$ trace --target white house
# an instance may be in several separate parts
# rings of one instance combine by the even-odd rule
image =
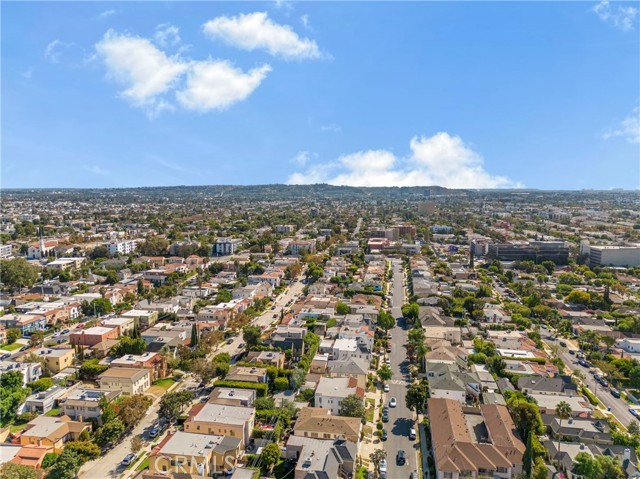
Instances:
[[[105,244],[109,251],[111,255],[121,254],[125,255],[134,252],[137,246],[137,240],[127,240],[119,241],[115,240]]]
[[[627,352],[632,353],[640,353],[640,338],[625,338],[617,340],[616,345],[619,348]]]
[[[322,376],[315,392],[315,407],[329,409],[333,415],[339,415],[340,405],[341,401],[348,396],[354,394],[364,400],[364,389],[357,387],[357,378],[353,377],[339,377],[331,378]]]

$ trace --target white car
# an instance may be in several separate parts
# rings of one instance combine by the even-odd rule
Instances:
[[[385,384],[383,390],[384,388],[384,392],[387,393],[388,393],[390,389],[388,384]]]
[[[390,365],[391,363],[390,359],[388,356],[385,360],[385,364]]]
[[[382,459],[380,462],[379,467],[379,472],[384,473],[388,472],[387,471],[387,464],[386,459]]]
[[[390,399],[389,406],[391,407],[395,407],[397,406],[397,402],[395,397],[393,397]]]

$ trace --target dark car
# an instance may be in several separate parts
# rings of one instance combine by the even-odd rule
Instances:
[[[561,347],[567,347],[567,343],[564,341],[560,341],[560,343],[559,343]]]
[[[386,429],[382,429],[381,434],[381,439],[382,441],[386,441],[388,438],[388,434]]]
[[[382,422],[388,422],[389,420],[389,415],[387,411],[383,411],[382,418]]]
[[[396,457],[396,461],[397,465],[404,465],[406,462],[406,455],[404,450],[399,450]]]
[[[418,473],[417,471],[413,471],[410,475],[410,479],[418,479]]]
[[[0,355],[0,360],[3,360],[11,357],[11,354],[9,353],[4,353],[4,355],[3,353],[1,357]]]
[[[606,380],[603,379],[601,380],[600,381],[601,386],[606,388],[607,386],[608,388],[609,384]]]
[[[571,355],[575,355],[575,351],[573,350],[569,350],[569,354]]]
[[[616,398],[620,398],[621,396],[620,392],[616,389],[615,388],[611,388],[610,392],[612,396],[614,396]]]

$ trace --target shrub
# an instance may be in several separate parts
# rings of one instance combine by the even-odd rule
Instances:
[[[253,383],[240,381],[220,380],[215,382],[215,386],[218,387],[234,388],[243,389],[251,389],[255,390],[258,397],[263,397],[267,395],[268,389],[268,385],[260,383]]]
[[[281,377],[279,377],[274,380],[274,389],[280,391],[287,390],[289,386],[289,382],[287,378]]]

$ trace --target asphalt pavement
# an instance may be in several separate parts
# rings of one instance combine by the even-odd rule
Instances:
[[[388,434],[388,440],[384,443],[384,449],[387,453],[387,479],[408,478],[412,471],[417,470],[417,452],[420,444],[415,440],[409,440],[409,432],[412,427],[416,427],[415,414],[406,407],[405,395],[410,383],[409,364],[404,345],[407,341],[408,326],[402,317],[401,307],[405,300],[404,278],[401,260],[392,259],[393,277],[392,291],[393,305],[391,312],[397,321],[396,326],[391,330],[392,338],[392,352],[389,354],[393,376],[389,382],[390,392],[384,394],[386,406],[391,397],[396,397],[397,406],[389,409],[389,421],[383,425]],[[396,457],[399,450],[404,450],[406,455],[406,465],[396,465]]]

